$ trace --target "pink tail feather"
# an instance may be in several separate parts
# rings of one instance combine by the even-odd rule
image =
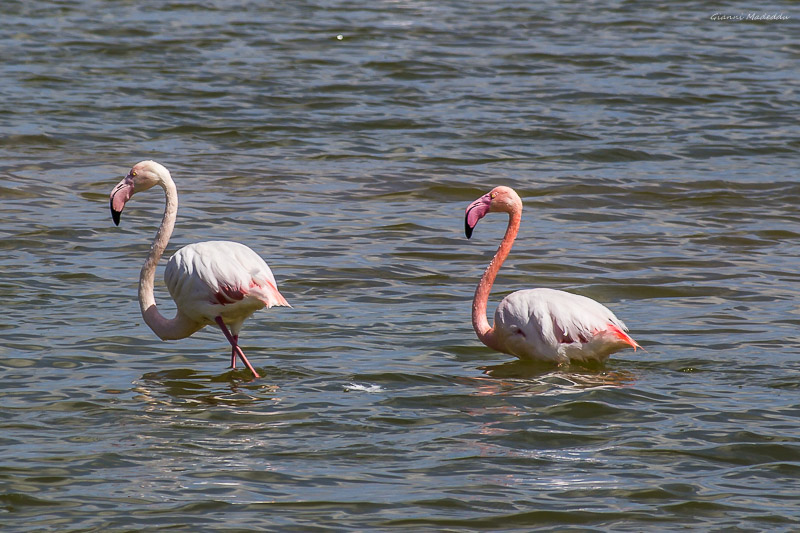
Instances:
[[[285,298],[278,290],[276,286],[272,284],[269,280],[265,280],[266,284],[266,287],[261,285],[254,281],[252,281],[250,287],[254,294],[265,303],[268,307],[279,306],[292,307]]]
[[[620,328],[617,326],[612,324],[608,324],[606,331],[612,334],[620,340],[624,342],[634,348],[634,350],[641,347],[636,341]]]

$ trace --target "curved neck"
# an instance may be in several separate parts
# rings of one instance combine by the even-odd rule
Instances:
[[[498,272],[509,254],[520,226],[521,216],[521,208],[509,212],[509,222],[504,236],[494,256],[484,272],[476,289],[472,309],[472,319],[473,327],[479,339],[488,347],[501,351],[496,342],[494,328],[489,325],[487,317],[487,306],[489,295]]]
[[[155,302],[154,291],[155,272],[159,261],[168,243],[174,228],[178,206],[177,190],[171,178],[167,176],[160,183],[165,192],[166,200],[165,210],[162,221],[140,273],[139,288],[138,296],[142,315],[145,322],[157,336],[163,340],[184,338],[190,335],[202,327],[189,319],[179,311],[173,319],[168,319],[159,313]]]

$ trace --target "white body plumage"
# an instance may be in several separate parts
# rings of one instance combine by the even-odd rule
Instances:
[[[522,359],[535,360],[545,360],[560,364],[571,361],[606,360],[610,354],[631,345],[626,334],[627,327],[605,306],[587,297],[549,288],[536,288],[514,292],[503,299],[496,310],[494,317],[495,335],[507,352]]]
[[[206,241],[185,246],[176,252],[168,261],[164,275],[165,283],[178,308],[191,319],[208,325],[214,323],[214,317],[221,316],[234,335],[238,334],[244,320],[257,310],[278,305],[289,305],[278,291],[276,282],[271,270],[264,260],[250,248],[240,243],[228,241]]]

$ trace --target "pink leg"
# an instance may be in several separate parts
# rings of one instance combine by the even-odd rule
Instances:
[[[238,354],[247,368],[253,373],[254,378],[259,378],[259,375],[248,361],[240,347],[238,345],[238,336],[234,337],[230,332],[224,322],[221,316],[215,317],[215,321],[218,325],[229,342],[231,344],[235,361],[235,355]]]
[[[236,359],[237,353],[235,349],[236,348],[232,348],[231,357],[231,364],[230,368],[235,369],[236,367]],[[237,346],[238,344],[238,335],[232,335],[233,339],[236,344]]]

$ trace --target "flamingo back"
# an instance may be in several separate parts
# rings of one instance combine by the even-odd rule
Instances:
[[[560,364],[575,360],[581,361],[592,360],[604,361],[612,353],[628,346],[639,347],[626,333],[627,327],[606,307],[590,298],[562,291],[544,288],[516,291],[502,300],[495,313],[495,336],[506,352],[521,358],[555,362]]]

